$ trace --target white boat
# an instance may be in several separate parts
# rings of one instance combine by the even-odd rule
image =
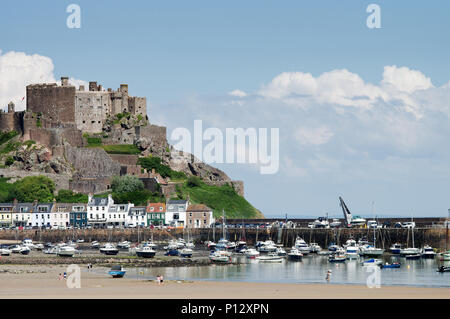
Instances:
[[[402,245],[398,243],[394,243],[390,248],[390,252],[393,254],[400,254],[402,247]]]
[[[151,258],[155,256],[156,255],[156,251],[151,248],[150,246],[145,245],[137,248],[136,248],[135,252],[138,257],[149,258]]]
[[[271,253],[276,251],[277,249],[277,248],[274,242],[269,240],[267,240],[260,245],[258,249],[260,253]]]
[[[302,260],[303,255],[299,250],[294,247],[293,247],[288,254],[288,258],[289,260],[300,261]]]
[[[80,243],[84,243],[84,239],[77,239],[77,241],[75,242]]]
[[[19,245],[14,245],[8,248],[10,249],[12,253],[20,253],[22,249],[23,248]]]
[[[269,253],[266,255],[264,255],[256,257],[256,259],[260,262],[282,262],[283,260],[283,258],[279,256],[275,253]]]
[[[60,247],[56,246],[55,247],[51,247],[45,250],[43,250],[43,253],[46,254],[57,254],[59,251]]]
[[[65,246],[60,246],[57,252],[57,255],[61,257],[71,257],[75,254],[75,250],[76,251],[74,247],[67,245],[63,245]]]
[[[278,256],[283,257],[285,257],[287,254],[285,250],[281,247],[278,247],[275,252]]]
[[[349,239],[348,241],[347,239],[345,246],[344,244],[346,258],[349,259],[357,259],[359,256],[359,248],[355,240],[353,239]]]
[[[382,260],[378,259],[370,259],[363,261],[360,263],[364,266],[380,266],[382,264]]]
[[[303,255],[306,255],[310,253],[311,251],[311,250],[310,246],[306,244],[306,243],[302,238],[298,237],[297,237],[295,241],[294,247],[300,251]]]
[[[189,248],[182,248],[180,252],[180,256],[184,258],[191,258],[193,253],[193,250]]]
[[[119,242],[117,245],[118,250],[119,249],[123,249],[125,250],[130,249],[131,246],[129,241],[121,241],[123,242]]]
[[[30,250],[34,248],[35,247],[31,239],[26,238],[26,240],[25,238],[22,242],[22,246],[25,246],[29,248]]]
[[[100,246],[99,242],[98,241],[94,241],[91,243],[91,247],[94,249],[98,249]]]
[[[330,226],[327,218],[323,217],[320,217],[313,222],[313,227],[316,228],[329,228]]]
[[[384,249],[373,247],[375,246],[369,245],[365,245],[361,247],[360,246],[360,250],[359,254],[363,256],[375,257],[382,256],[384,252]]]
[[[28,255],[29,254],[31,250],[29,246],[21,246],[21,248],[20,253],[24,255]]]
[[[192,249],[195,248],[195,244],[191,242],[187,242],[189,243],[186,243],[185,247],[186,245],[186,248]]]
[[[41,251],[44,249],[44,245],[40,243],[38,244],[36,244],[35,247],[36,250]]]
[[[228,254],[224,254],[227,252],[223,251],[219,251],[221,250],[213,252],[212,252],[209,257],[212,262],[223,263],[227,263],[231,262],[231,258]]]
[[[119,251],[116,247],[116,246],[110,243],[106,243],[101,249],[100,247],[100,253],[103,253],[107,255],[117,255]]]
[[[12,254],[10,253],[12,253],[10,249],[6,248],[1,248],[0,251],[0,256],[8,256]]]
[[[425,245],[422,249],[421,253],[421,257],[423,258],[434,259],[436,255],[436,253],[432,247],[428,245]]]
[[[250,249],[246,249],[245,253],[244,253],[246,257],[250,259],[254,259],[261,254],[257,251],[257,250],[253,248],[248,248]]]
[[[439,253],[438,258],[439,256],[439,260],[444,261],[450,261],[450,251],[445,252]]]
[[[418,248],[404,248],[406,249],[401,249],[400,251],[400,255],[404,256],[411,255],[415,255],[420,254],[420,249]]]
[[[322,249],[317,243],[310,243],[310,253],[319,253]]]

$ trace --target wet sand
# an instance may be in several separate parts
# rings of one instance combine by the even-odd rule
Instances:
[[[59,273],[63,273],[67,268],[63,266],[43,266],[1,265],[0,270],[0,298],[7,299],[23,298],[54,299],[89,298],[148,299],[271,299],[283,298],[290,299],[328,299],[332,298],[371,299],[394,299],[439,298],[450,299],[450,289],[444,288],[397,287],[385,286],[371,289],[365,286],[322,284],[288,284],[239,282],[185,281],[171,281],[166,278],[164,284],[160,286],[154,281],[126,278],[114,279],[107,275],[105,270],[105,275],[89,272],[85,267],[81,267],[81,288],[68,288],[64,279],[59,280]]]

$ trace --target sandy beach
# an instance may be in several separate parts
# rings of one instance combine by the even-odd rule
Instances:
[[[192,281],[172,281],[166,277],[164,284],[160,286],[154,281],[128,278],[114,279],[108,276],[105,270],[105,276],[90,272],[84,267],[81,271],[81,288],[68,288],[64,279],[60,280],[58,275],[67,269],[63,266],[51,266],[2,265],[0,269],[0,298],[6,299],[25,298],[48,298],[53,299],[90,298],[147,299],[241,299],[255,298],[260,299],[275,299],[279,298],[292,299],[328,299],[332,298],[373,299],[392,299],[401,298],[412,299],[435,298],[450,299],[450,289],[444,288],[395,287],[387,286],[371,289],[365,286],[322,284],[285,284],[269,283]]]

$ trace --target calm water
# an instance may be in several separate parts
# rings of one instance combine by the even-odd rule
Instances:
[[[128,268],[126,276],[139,279],[154,279],[158,274],[162,274],[166,280],[194,280],[227,281],[268,282],[283,283],[325,283],[325,277],[328,270],[332,270],[331,283],[338,284],[354,284],[365,285],[367,278],[371,273],[367,271],[367,267],[363,267],[358,260],[348,260],[344,263],[329,263],[326,256],[311,255],[303,257],[302,262],[297,262],[285,260],[281,263],[260,263],[255,260],[249,260],[244,257],[232,257],[244,263],[239,265],[219,265],[192,267],[182,267]],[[450,287],[450,273],[440,273],[436,272],[439,265],[443,264],[443,261],[425,259],[415,260],[407,260],[401,257],[387,256],[383,258],[384,262],[392,262],[396,261],[401,263],[401,269],[381,269],[381,285],[390,285],[434,287]],[[445,262],[445,266],[450,266],[450,262]]]

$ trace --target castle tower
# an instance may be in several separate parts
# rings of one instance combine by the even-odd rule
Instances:
[[[11,101],[8,105],[8,113],[14,113],[15,111],[15,106],[13,102]]]
[[[67,77],[61,77],[61,86],[69,86],[69,78]]]

